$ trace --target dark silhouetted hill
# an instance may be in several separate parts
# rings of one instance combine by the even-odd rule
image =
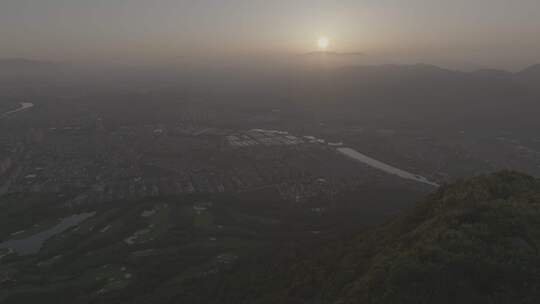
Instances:
[[[344,52],[324,51],[317,51],[313,52],[310,52],[299,55],[302,57],[361,57],[366,56],[366,54],[362,52]]]
[[[539,94],[534,88],[526,84],[515,76],[504,72],[487,70],[470,73],[450,70],[424,64],[408,65],[350,66],[327,71],[307,73],[296,82],[293,102],[299,108],[310,110],[326,120],[353,121],[361,121],[365,124],[382,125],[396,127],[442,128],[451,129],[459,126],[464,130],[508,130],[513,128],[530,129],[538,125],[538,117],[540,113]]]
[[[22,58],[3,58],[5,59],[0,59],[0,68],[3,69],[25,69],[38,68],[49,67],[53,65],[55,65],[54,64],[50,62],[34,60],[30,59]]]
[[[118,205],[115,209],[104,212],[91,222],[102,227],[109,227],[110,223],[123,223],[107,234],[101,230],[67,231],[63,236],[48,241],[43,252],[35,256],[10,256],[2,261],[3,273],[15,276],[16,281],[3,281],[0,303],[185,303],[226,304],[250,303],[259,304],[289,303],[293,304],[332,304],[459,303],[490,304],[538,303],[540,294],[540,180],[520,173],[506,171],[464,180],[442,187],[407,212],[380,226],[366,230],[347,230],[337,234],[322,233],[318,239],[294,239],[289,236],[292,232],[272,234],[272,244],[262,234],[261,227],[236,220],[233,230],[224,230],[220,241],[206,242],[203,232],[211,227],[196,228],[197,223],[186,210],[191,209],[193,197],[171,197],[164,217],[160,217],[159,225],[180,225],[163,231],[164,235],[155,243],[127,246],[123,240],[143,225],[140,213],[155,204],[153,200]],[[54,200],[56,196],[34,196],[27,202],[43,205],[43,200]],[[53,257],[58,257],[58,250],[67,254],[62,258],[53,258],[54,265],[44,265],[35,261],[49,261]],[[3,202],[7,206],[16,206],[19,201],[16,195]],[[224,197],[221,206],[235,205],[233,197]],[[219,209],[221,217],[235,214],[233,209]],[[128,284],[123,279],[128,272],[134,274],[135,280]],[[233,237],[233,231],[241,231],[246,238]],[[13,266],[18,266],[19,272],[13,272]],[[104,294],[103,288],[113,288]],[[19,223],[14,217],[10,222]]]
[[[525,83],[535,87],[540,90],[540,64],[538,64],[529,67],[521,71],[516,74],[516,77]]]
[[[463,181],[443,187],[409,213],[375,230],[336,244],[328,244],[325,248],[307,255],[296,257],[297,262],[286,265],[273,273],[267,286],[271,286],[256,303],[487,303],[537,303],[540,298],[540,181],[532,177],[512,172],[500,172]]]

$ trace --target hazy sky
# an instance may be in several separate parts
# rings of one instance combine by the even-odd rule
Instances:
[[[540,61],[540,0],[343,0],[339,1],[307,0],[0,0],[0,57],[28,57],[53,60],[118,61],[126,60],[159,61],[172,60],[178,56],[268,54],[309,52],[316,49],[316,39],[322,35],[329,36],[332,50],[342,52],[362,51],[372,56],[384,56],[398,60],[466,63],[496,67],[517,68]]]

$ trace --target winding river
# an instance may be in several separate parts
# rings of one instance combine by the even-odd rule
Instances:
[[[370,157],[351,148],[345,147],[343,142],[327,142],[326,140],[318,138],[314,136],[307,135],[302,138],[309,143],[319,144],[323,144],[336,149],[336,151],[345,156],[359,162],[389,174],[397,176],[401,178],[410,180],[435,187],[439,187],[440,185],[422,176],[405,171]],[[291,137],[295,138],[294,136],[290,136],[290,133],[286,131],[271,130],[257,129],[253,129],[253,131],[269,134],[288,135]]]
[[[436,187],[440,187],[438,184],[430,181],[426,178],[422,176],[416,175],[392,166],[372,158],[361,153],[353,149],[345,147],[340,148],[336,148],[338,152],[348,157],[372,167],[380,170],[387,173],[398,176],[402,178],[411,180],[415,181]]]
[[[34,105],[33,103],[25,102],[21,102],[19,108],[0,114],[0,117],[6,117],[13,114],[27,110],[33,107],[34,107]]]
[[[87,213],[77,214],[64,218],[56,225],[50,228],[22,239],[13,239],[0,243],[0,249],[5,248],[10,248],[19,254],[24,255],[34,254],[38,253],[42,246],[48,239],[69,229],[79,224],[85,220],[95,215],[95,212],[89,212]],[[18,232],[23,233],[24,231]]]

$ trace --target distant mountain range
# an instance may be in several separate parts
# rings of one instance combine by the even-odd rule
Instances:
[[[540,64],[536,64],[525,69],[516,74],[516,75],[520,80],[529,84],[534,85],[540,90]]]
[[[362,52],[346,52],[324,51],[315,51],[300,54],[293,58],[295,63],[306,64],[309,66],[319,66],[321,65],[328,68],[361,65],[366,65],[374,63],[374,59]]]
[[[461,130],[508,130],[516,128],[522,130],[531,130],[540,126],[538,119],[540,115],[540,79],[536,75],[537,68],[532,68],[516,73],[494,70],[481,70],[474,72],[466,72],[451,70],[425,64],[409,65],[345,65],[341,67],[322,71],[307,71],[296,78],[295,106],[302,111],[311,111],[311,115],[318,115],[321,119],[357,122],[361,120],[364,124],[385,125],[391,127],[431,128],[438,127],[449,129],[461,128]]]
[[[457,71],[426,64],[401,65],[397,64],[374,65],[362,64],[371,60],[365,53],[312,52],[283,58],[281,62],[271,61],[262,64],[260,60],[253,60],[253,65],[261,64],[261,69],[250,69],[251,65],[231,65],[195,64],[181,67],[172,65],[159,68],[138,71],[117,69],[113,78],[108,78],[107,84],[127,82],[136,75],[142,76],[150,82],[156,79],[165,79],[178,82],[195,90],[208,91],[209,87],[222,90],[219,98],[225,100],[228,94],[234,93],[235,106],[266,107],[281,107],[308,116],[317,115],[320,119],[359,122],[396,127],[433,127],[508,130],[512,128],[523,130],[532,130],[540,126],[540,65],[534,65],[516,73],[491,69],[483,69],[472,72]],[[22,83],[41,85],[62,80],[71,84],[76,80],[83,84],[104,79],[101,75],[111,77],[112,73],[103,72],[89,73],[87,69],[62,69],[64,65],[28,59],[2,59],[0,63],[0,74],[3,79],[9,79],[19,71],[27,78]],[[266,99],[257,103],[246,102],[262,96]],[[281,96],[277,100],[271,96]]]
[[[531,66],[527,68],[526,68],[517,74],[524,75],[540,75],[540,64],[536,64]]]
[[[0,68],[23,69],[39,67],[42,67],[54,65],[55,64],[51,62],[22,58],[7,58],[3,59],[0,59]]]
[[[425,64],[362,64],[362,62],[353,62],[345,68],[350,69],[355,69],[359,70],[364,69],[372,71],[376,69],[380,71],[385,70],[390,72],[400,70],[416,73],[419,69],[426,71],[430,70],[444,70],[459,73],[464,73],[456,70],[441,68],[435,65]],[[540,64],[536,64],[515,73],[496,69],[480,69],[469,73],[478,76],[494,77],[498,78],[515,76],[524,79],[530,78],[535,79],[540,78]],[[46,67],[56,66],[60,63],[26,58],[20,58],[0,58],[0,68],[23,68]],[[367,59],[369,55],[362,52],[346,52],[324,51],[315,51],[300,54],[296,56],[300,58],[345,59]],[[189,57],[183,56],[178,56],[176,60],[189,60]]]
[[[361,52],[343,52],[323,51],[316,51],[314,52],[310,52],[301,54],[300,56],[303,57],[360,57],[367,56],[365,53]]]

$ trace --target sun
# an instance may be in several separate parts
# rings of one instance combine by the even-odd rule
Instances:
[[[321,51],[326,51],[328,48],[330,44],[330,41],[328,37],[322,36],[318,38],[317,43],[318,49]]]

